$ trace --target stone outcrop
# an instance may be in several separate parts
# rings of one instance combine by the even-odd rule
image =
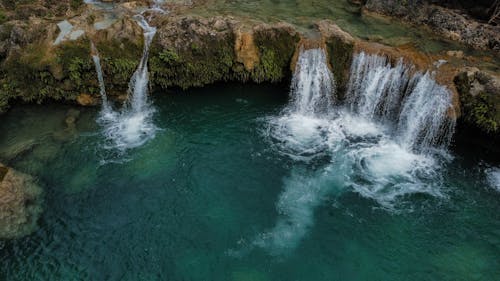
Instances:
[[[462,118],[469,127],[478,129],[483,133],[500,139],[500,76],[480,70],[476,68],[464,68],[455,78],[455,82],[459,91],[463,114]]]
[[[427,4],[427,2],[420,0],[409,1],[389,0],[367,0],[364,6],[364,12],[373,12],[404,20],[417,25],[425,25],[435,32],[449,39],[461,42],[474,48],[479,49],[500,51],[500,26],[497,26],[477,21],[468,16],[453,10],[439,6]]]
[[[183,88],[198,87],[221,81],[279,82],[290,77],[294,68],[294,63],[301,48],[322,47],[327,51],[329,64],[334,74],[340,100],[346,89],[353,54],[363,51],[388,56],[393,63],[402,58],[405,62],[415,65],[415,71],[434,71],[439,83],[447,86],[454,94],[453,118],[464,112],[464,120],[483,119],[469,116],[478,115],[467,106],[471,102],[464,97],[471,96],[469,83],[459,83],[455,77],[463,65],[476,65],[478,58],[474,61],[461,51],[452,51],[433,55],[421,52],[408,45],[393,47],[355,38],[338,27],[334,22],[327,20],[318,21],[311,32],[305,35],[292,25],[282,22],[271,24],[228,16],[204,17],[176,11],[186,9],[186,5],[178,6],[169,2],[170,14],[151,14],[152,23],[158,30],[151,47],[149,62],[151,87],[161,88],[178,87]],[[113,99],[123,101],[130,78],[135,70],[142,55],[143,41],[142,30],[133,17],[139,7],[147,5],[144,1],[114,1],[113,17],[106,12],[91,6],[72,8],[66,5],[65,12],[47,18],[48,12],[42,9],[35,9],[26,20],[14,19],[14,12],[10,11],[6,22],[0,26],[0,114],[12,100],[40,103],[48,99],[65,101],[87,106],[99,105],[100,98],[94,65],[90,55],[90,41],[96,45],[101,61],[107,92]],[[441,32],[458,32],[462,41],[482,48],[487,45],[496,50],[499,33],[496,26],[487,26],[475,23],[469,26],[469,19],[457,13],[457,19],[448,20],[449,10],[415,1],[370,0],[365,3],[365,9],[427,24],[436,21],[435,29]],[[61,31],[57,24],[70,15],[67,21],[79,35],[73,38],[69,35],[55,45],[56,38],[60,37]],[[487,98],[488,114],[498,103],[497,98]],[[425,15],[417,9],[410,9],[410,4],[424,5]],[[469,122],[485,129],[485,121]]]
[[[19,172],[0,164],[0,239],[11,239],[21,237],[29,234],[36,230],[37,222],[42,210],[41,206],[42,194],[41,188],[37,185],[32,177],[28,175]]]
[[[337,85],[339,95],[344,93],[347,87],[347,83],[349,79],[349,72],[353,54],[354,54],[354,48],[356,41],[352,36],[341,29],[331,21],[325,20],[317,23],[317,28],[320,33],[329,57],[329,61],[333,71]]]
[[[300,39],[299,33],[290,25],[281,23],[271,25],[265,24],[258,24],[254,26],[248,26],[230,17],[203,18],[190,16],[170,19],[160,23],[157,38],[153,46],[151,61],[152,83],[163,88],[174,86],[184,88],[201,86],[219,81],[226,81],[230,80],[262,82],[266,81],[277,82],[290,75],[289,65],[297,44]]]

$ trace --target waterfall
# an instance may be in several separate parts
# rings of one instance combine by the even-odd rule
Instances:
[[[128,94],[128,99],[122,110],[113,110],[107,100],[101,68],[97,50],[93,50],[93,57],[101,89],[101,94],[103,101],[103,106],[98,121],[103,128],[103,133],[106,139],[105,148],[122,151],[140,146],[155,136],[157,129],[153,122],[153,117],[155,110],[148,100],[149,79],[148,62],[150,47],[157,30],[156,27],[150,26],[148,21],[143,15],[146,11],[166,13],[160,7],[161,1],[155,1],[153,7],[134,17],[143,30],[144,42],[144,46],[143,53],[138,66],[131,78],[129,83]]]
[[[148,67],[149,49],[153,39],[156,33],[156,27],[151,27],[142,15],[137,15],[136,18],[139,24],[144,31],[144,45],[143,54],[139,64],[131,79],[129,83],[129,105],[132,111],[137,112],[142,112],[148,104],[147,105],[148,100],[147,95],[148,95],[149,77]]]
[[[278,151],[297,160],[308,162],[323,157],[328,144],[325,138],[328,136],[329,122],[327,116],[333,115],[333,108],[335,97],[335,83],[333,75],[328,67],[326,57],[325,51],[321,49],[308,49],[300,52],[292,81],[290,94],[291,100],[289,104],[283,111],[279,118],[270,118],[267,136],[274,140],[273,143],[278,147]]]
[[[270,147],[290,159],[292,174],[283,178],[283,190],[277,201],[278,218],[273,227],[257,235],[249,245],[250,249],[254,247],[266,249],[272,254],[283,254],[295,248],[314,225],[314,210],[322,205],[325,199],[350,191],[355,192],[388,210],[408,207],[408,199],[414,194],[426,194],[436,198],[443,197],[441,167],[449,159],[445,150],[453,131],[454,123],[447,115],[451,105],[451,94],[446,88],[437,84],[430,73],[419,73],[399,60],[393,67],[385,57],[360,53],[354,57],[344,105],[335,105],[335,83],[332,74],[327,66],[326,54],[322,49],[301,51],[291,85],[290,102],[280,114],[266,119],[264,135],[270,143]]]
[[[311,50],[301,51],[297,62],[294,75],[292,80],[291,93],[292,100],[289,109],[293,112],[305,115],[317,116],[322,114],[331,113],[333,105],[335,82],[332,73],[328,67],[324,49],[309,49]]]
[[[448,112],[451,108],[451,93],[443,86],[438,85],[429,72],[424,74],[414,71],[413,67],[404,65],[401,59],[392,67],[386,57],[375,55],[368,55],[363,52],[354,57],[351,70],[347,94],[347,100],[351,110],[365,118],[379,120],[395,128],[392,133],[400,144],[407,149],[419,152],[424,152],[435,147],[446,147],[450,142],[454,127],[454,120],[448,116]]]
[[[100,94],[102,101],[102,111],[105,112],[110,112],[111,108],[108,102],[106,92],[104,79],[101,65],[100,61],[100,57],[98,51],[93,42],[91,42],[91,54],[95,67],[97,75],[100,90]]]

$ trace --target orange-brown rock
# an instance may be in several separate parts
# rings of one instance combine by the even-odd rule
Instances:
[[[80,94],[76,99],[77,103],[83,106],[94,106],[98,104],[99,103],[97,98],[89,94],[82,93],[84,94]]]
[[[249,32],[245,32],[238,30],[234,33],[236,33],[235,47],[236,61],[242,63],[247,71],[251,71],[254,69],[255,65],[259,63],[259,53],[258,49],[255,44],[253,36],[253,33]]]

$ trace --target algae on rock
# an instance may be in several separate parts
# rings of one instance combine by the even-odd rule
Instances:
[[[37,229],[37,221],[42,211],[41,202],[42,204],[42,189],[37,185],[32,177],[28,175],[19,172],[0,164],[0,239],[9,239],[18,238],[30,234]]]

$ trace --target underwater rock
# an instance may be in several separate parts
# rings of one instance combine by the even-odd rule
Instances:
[[[37,145],[37,143],[35,139],[26,139],[28,140],[21,141],[16,142],[10,146],[0,149],[0,157],[7,162],[12,160],[33,150]]]
[[[0,239],[9,239],[18,238],[30,234],[37,229],[37,221],[42,211],[41,205],[42,199],[42,189],[36,184],[34,179],[30,176],[19,172],[0,164]]]

